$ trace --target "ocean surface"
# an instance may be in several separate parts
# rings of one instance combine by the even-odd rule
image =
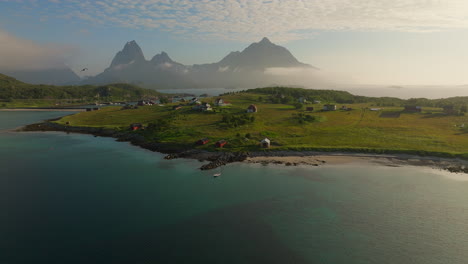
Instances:
[[[195,160],[164,160],[162,155],[107,138],[53,132],[39,133],[11,132],[10,129],[29,123],[66,114],[62,112],[0,112],[0,264],[39,263],[100,263],[282,263],[377,263],[466,264],[468,259],[468,175],[454,174],[422,167],[389,167],[360,164],[288,167],[277,165],[231,164],[219,170],[206,172],[197,169],[202,163]],[[216,171],[223,174],[217,178],[211,177]]]

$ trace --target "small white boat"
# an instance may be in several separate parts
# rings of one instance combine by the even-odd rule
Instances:
[[[221,173],[216,173],[212,175],[214,176],[212,177],[217,177],[221,176]]]

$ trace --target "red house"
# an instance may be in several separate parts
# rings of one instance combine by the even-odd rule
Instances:
[[[140,123],[134,123],[130,125],[130,130],[135,131],[141,129],[143,129],[143,125]]]
[[[227,144],[227,141],[223,140],[221,140],[215,143],[215,145],[216,147],[221,148]]]
[[[204,145],[208,143],[209,141],[209,139],[207,138],[203,138],[199,140],[195,143],[198,145]]]

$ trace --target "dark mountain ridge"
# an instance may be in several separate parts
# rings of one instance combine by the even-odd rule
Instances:
[[[232,52],[216,63],[187,66],[172,60],[166,52],[155,55],[150,61],[146,60],[140,47],[134,40],[126,43],[123,49],[116,54],[109,67],[102,73],[83,81],[88,84],[100,84],[114,82],[122,82],[139,84],[154,88],[182,88],[238,86],[243,87],[256,87],[278,81],[274,77],[263,74],[267,68],[302,68],[317,69],[310,65],[299,62],[286,48],[272,43],[268,38],[264,38],[259,42],[253,43],[242,51]]]

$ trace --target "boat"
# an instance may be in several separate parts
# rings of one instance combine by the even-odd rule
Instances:
[[[216,173],[212,175],[214,176],[212,177],[217,177],[221,176],[221,173]]]

